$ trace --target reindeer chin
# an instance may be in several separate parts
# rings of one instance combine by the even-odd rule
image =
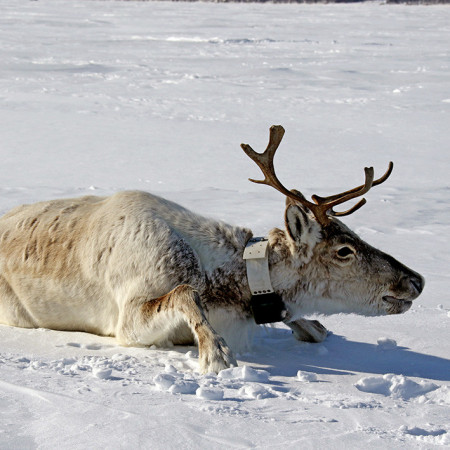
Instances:
[[[382,298],[387,314],[400,314],[405,312],[411,308],[412,302],[411,300],[398,299],[394,297],[390,296],[385,296]]]

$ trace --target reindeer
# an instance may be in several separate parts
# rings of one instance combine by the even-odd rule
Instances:
[[[373,187],[384,182],[392,172],[392,162],[384,176],[374,181],[374,168],[365,168],[365,185],[326,198],[313,195],[311,203],[298,191],[285,189],[275,174],[273,158],[285,132],[281,126],[273,126],[265,153],[257,153],[248,145],[242,144],[243,151],[262,169],[265,179],[252,181],[269,185],[286,196],[285,230],[273,228],[266,238],[255,238],[249,230],[202,217],[172,202],[145,192],[120,192],[108,197],[89,196],[73,199],[61,199],[17,207],[0,219],[0,323],[20,327],[80,331],[115,337],[122,346],[141,346],[198,343],[201,373],[216,372],[237,364],[230,347],[238,348],[255,324],[282,321],[293,330],[294,337],[301,341],[322,342],[328,332],[317,320],[307,320],[301,316],[313,313],[327,314],[346,312],[368,315],[398,314],[407,311],[424,286],[424,278],[390,256],[368,245],[337,218],[353,213],[365,203],[364,198],[346,212],[334,212],[334,207],[365,194]]]

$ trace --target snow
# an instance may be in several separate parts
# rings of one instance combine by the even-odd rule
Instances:
[[[382,377],[364,377],[357,382],[355,386],[361,391],[366,392],[370,392],[387,396],[390,395],[401,398],[405,400],[422,395],[437,389],[439,386],[433,383],[421,380],[419,384],[401,375],[386,374]]]
[[[397,342],[393,339],[382,337],[377,340],[377,343],[380,349],[385,350],[393,349],[397,347]]]
[[[269,378],[269,372],[262,370],[256,370],[244,365],[243,367],[239,367],[231,368],[223,370],[218,374],[218,378],[223,379],[241,379],[246,381],[255,382],[267,382]]]
[[[437,448],[450,445],[449,277],[450,257],[449,231],[450,65],[450,9],[445,6],[389,6],[378,3],[355,5],[301,5],[39,0],[35,1],[1,0],[0,13],[0,213],[20,204],[44,199],[92,194],[107,195],[122,189],[143,189],[159,194],[206,215],[252,228],[256,235],[264,235],[272,226],[282,226],[283,198],[268,188],[247,182],[259,172],[238,147],[244,141],[259,151],[266,146],[269,125],[281,123],[287,130],[275,162],[281,180],[308,195],[333,193],[362,183],[364,165],[374,165],[376,176],[386,170],[389,159],[396,163],[390,180],[367,195],[368,205],[344,221],[370,243],[386,251],[425,276],[427,288],[405,315],[373,318],[342,314],[318,319],[332,332],[322,344],[298,343],[283,326],[260,328],[250,352],[238,355],[239,366],[215,375],[199,375],[196,347],[175,347],[168,349],[119,347],[112,338],[76,333],[0,327],[0,448],[153,448],[349,448],[386,449]]]
[[[316,382],[317,380],[317,376],[315,373],[311,372],[303,371],[299,370],[297,373],[297,377],[299,381],[306,382]]]

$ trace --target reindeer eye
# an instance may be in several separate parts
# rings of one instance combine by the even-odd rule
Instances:
[[[351,255],[354,255],[355,253],[354,249],[350,247],[346,246],[344,246],[340,248],[337,251],[337,255],[341,258],[345,258]]]

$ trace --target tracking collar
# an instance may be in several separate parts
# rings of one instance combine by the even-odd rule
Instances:
[[[247,273],[247,277],[251,293],[251,307],[256,324],[270,323],[282,321],[286,316],[287,310],[280,296],[274,292],[270,278],[268,259],[269,239],[262,237],[253,237],[248,242],[245,248],[243,257],[246,262]]]

